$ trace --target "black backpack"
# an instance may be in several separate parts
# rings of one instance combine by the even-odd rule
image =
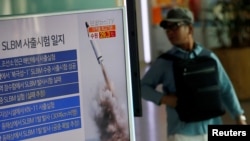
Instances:
[[[193,59],[182,59],[172,55],[166,52],[158,57],[161,58],[173,61],[173,69],[175,81],[176,91],[177,99],[178,97],[177,103],[176,110],[179,116],[180,120],[187,122],[192,122],[205,120],[225,114],[225,110],[222,104],[221,99],[221,92],[219,82],[217,63],[214,59],[210,57],[211,51],[207,49],[203,48],[201,54],[197,55],[193,52],[195,56]]]

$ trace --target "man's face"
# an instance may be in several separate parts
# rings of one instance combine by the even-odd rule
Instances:
[[[169,40],[173,45],[181,46],[182,45],[188,43],[189,37],[188,37],[190,34],[190,27],[186,24],[183,22],[168,22],[166,27],[165,30]]]

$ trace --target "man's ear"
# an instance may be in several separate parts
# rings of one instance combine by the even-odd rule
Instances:
[[[191,25],[188,26],[189,34],[191,34],[192,35],[194,31],[194,27]]]

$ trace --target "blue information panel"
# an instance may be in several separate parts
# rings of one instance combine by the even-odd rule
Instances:
[[[0,114],[1,120],[1,135],[0,137],[1,141],[12,141],[21,140],[34,137],[55,133],[74,129],[81,128],[80,112],[79,103],[79,96],[73,97],[43,102],[22,106],[1,110]]]
[[[71,50],[41,54],[2,59],[0,61],[0,106],[7,106],[11,105],[37,101],[38,100],[44,99],[44,102],[37,102],[33,104],[26,104],[21,106],[17,106],[0,110],[0,141],[8,141],[21,140],[25,139],[74,129],[81,128],[81,122],[80,103],[79,96],[69,96],[71,95],[79,93],[77,59],[76,50]],[[56,100],[45,100],[49,98],[55,98],[58,97]],[[68,96],[68,97],[61,98],[58,96]]]

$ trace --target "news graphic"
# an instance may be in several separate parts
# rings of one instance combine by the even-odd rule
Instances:
[[[118,8],[60,13],[14,17],[8,17],[0,18],[0,55],[0,141],[15,141],[19,140],[32,141],[72,141],[114,141],[135,141],[134,131],[131,82],[129,50],[128,45],[125,14],[125,7]]]
[[[104,26],[92,27],[89,26],[88,22],[85,22],[86,28],[88,32],[88,36],[90,40],[90,42],[98,64],[99,64],[103,74],[104,82],[102,87],[96,87],[98,90],[95,101],[93,103],[93,107],[94,113],[93,118],[100,134],[99,136],[101,141],[115,141],[119,140],[124,141],[129,141],[129,134],[127,118],[125,115],[125,110],[121,105],[122,101],[117,96],[115,89],[116,84],[112,84],[104,64],[104,57],[97,42],[99,41],[98,39],[112,38],[115,37],[115,31],[116,33],[115,25],[109,25],[109,24]],[[94,28],[95,30],[96,31],[92,32]],[[97,33],[97,36],[93,36],[91,35],[96,35]],[[105,35],[102,34],[104,33]]]

